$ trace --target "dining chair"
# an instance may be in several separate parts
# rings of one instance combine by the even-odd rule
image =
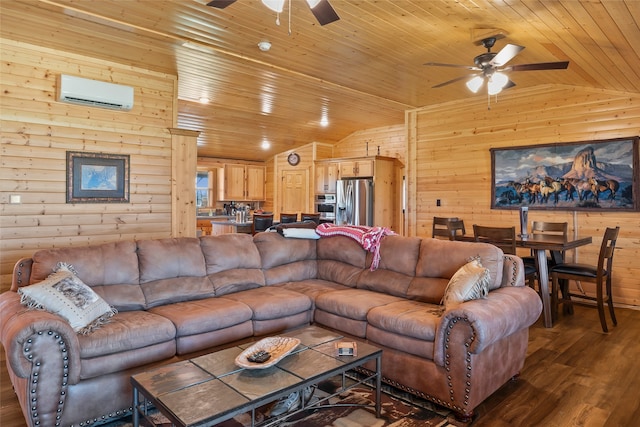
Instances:
[[[531,234],[539,234],[556,235],[564,237],[566,239],[568,235],[568,222],[555,222],[533,221],[531,229]],[[530,263],[535,264],[535,258],[532,253],[532,256],[522,258],[525,263]],[[564,253],[562,253],[561,258],[564,262]],[[551,259],[548,260],[552,263],[554,261]]]
[[[500,248],[506,254],[516,255],[516,233],[515,226],[511,227],[500,227],[482,226],[475,224],[473,225],[474,233],[474,240],[477,242],[483,242],[492,244]],[[526,279],[530,287],[534,287],[537,276],[537,270],[535,265],[524,265],[525,280]]]
[[[436,238],[437,237],[443,237],[447,238],[451,240],[451,231],[449,227],[449,222],[458,220],[458,217],[437,217],[433,217],[432,233],[432,237]]]
[[[290,223],[297,222],[298,214],[296,213],[291,214],[285,213],[281,213],[280,216],[280,223]]]
[[[252,234],[255,234],[259,232],[265,231],[273,225],[273,216],[274,218],[273,213],[268,214],[253,214],[252,230]]]
[[[465,227],[464,225],[464,221],[460,219],[455,219],[448,222],[449,236],[450,240],[456,240],[457,237],[463,237],[466,233]]]
[[[318,213],[302,213],[301,216],[301,221],[306,221],[311,220],[315,222],[317,224],[319,224],[320,220],[320,214]]]
[[[568,236],[568,222],[556,222],[534,221],[533,220],[531,228],[531,234],[542,234],[562,236],[566,239]],[[564,262],[565,256],[564,252],[560,252],[558,256],[548,256],[547,259],[548,272],[556,264],[560,262]],[[536,258],[533,249],[531,255],[522,257],[523,263],[531,266],[536,267]]]
[[[614,228],[606,228],[600,249],[597,265],[592,265],[572,263],[561,263],[551,268],[552,284],[552,300],[553,314],[557,315],[558,304],[561,303],[569,309],[563,311],[572,314],[572,296],[596,302],[603,332],[608,332],[605,316],[604,303],[607,303],[613,325],[618,325],[615,317],[612,294],[612,268],[614,251],[619,231],[619,227]],[[583,293],[569,292],[569,279],[578,282],[588,282],[596,284],[596,297]],[[562,298],[558,300],[558,291],[561,291]]]

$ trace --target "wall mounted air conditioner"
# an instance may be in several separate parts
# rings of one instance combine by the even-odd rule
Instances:
[[[67,75],[60,75],[58,83],[58,101],[91,106],[120,110],[131,110],[134,103],[134,89],[132,87]]]

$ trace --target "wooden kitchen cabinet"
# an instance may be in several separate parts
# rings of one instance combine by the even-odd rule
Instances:
[[[265,182],[265,167],[262,166],[246,165],[246,179],[245,186],[247,198],[244,200],[253,201],[262,201],[266,199]]]
[[[254,165],[232,164],[225,164],[219,171],[219,200],[226,201],[261,201],[265,200],[265,167]]]
[[[316,162],[315,187],[315,193],[317,194],[336,193],[336,183],[338,176],[339,164],[335,162]]]
[[[340,178],[363,177],[370,177],[374,176],[374,160],[369,159],[357,160],[340,161]]]

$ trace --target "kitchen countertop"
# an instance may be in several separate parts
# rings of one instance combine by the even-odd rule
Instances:
[[[224,220],[228,219],[235,218],[235,216],[225,215],[210,215],[212,216],[206,215],[198,215],[197,218],[199,220]]]
[[[234,219],[229,219],[227,220],[212,220],[212,226],[220,225],[220,226],[224,225],[229,226],[227,225],[242,226],[250,226],[252,225],[252,221],[240,222],[238,222]]]
[[[244,222],[238,222],[235,220],[236,216],[222,215],[205,216],[199,215],[201,216],[197,216],[197,220],[202,220],[206,221],[207,220],[211,221],[212,225],[231,225],[244,226],[251,225],[253,221],[249,220]]]

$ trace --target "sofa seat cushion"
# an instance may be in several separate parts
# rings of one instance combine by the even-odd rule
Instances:
[[[310,310],[312,306],[311,298],[301,293],[275,286],[267,286],[263,287],[235,293],[226,295],[219,299],[228,299],[240,302],[250,307],[252,311],[254,320],[268,320],[280,318]]]
[[[382,293],[359,289],[346,289],[336,291],[323,293],[316,298],[316,308],[345,318],[357,320],[366,320],[368,312],[375,307],[386,305],[394,302],[398,302],[404,299],[397,297]]]
[[[276,286],[266,286],[264,287],[226,295],[219,298],[234,300],[245,304],[250,307],[253,313],[252,321],[253,325],[253,334],[257,336],[269,334],[310,324],[312,317],[312,301],[310,297],[301,293]]]
[[[253,313],[250,307],[243,303],[237,301],[215,297],[166,305],[153,308],[149,311],[167,318],[173,322],[177,330],[176,348],[178,354],[184,354],[209,348],[252,336],[253,332],[252,317]]]
[[[80,358],[89,358],[111,354],[133,349],[143,348],[157,343],[174,340],[176,336],[176,329],[173,323],[168,319],[146,311],[132,311],[119,313],[111,318],[111,322],[96,330],[88,335],[77,335],[80,346]]]
[[[166,305],[153,308],[148,311],[167,318],[172,321],[176,328],[176,336],[179,337],[191,335],[223,329],[251,320],[253,313],[250,307],[243,303],[228,299],[215,297]]]
[[[368,325],[366,338],[389,347],[430,359],[433,359],[433,347],[436,330],[441,319],[439,306],[417,301],[408,300],[393,303],[371,309],[367,316]]]
[[[359,289],[346,289],[323,293],[316,298],[316,309],[314,315],[314,320],[318,323],[360,338],[365,338],[367,324],[366,315],[372,308],[403,300],[401,298],[381,293]]]
[[[436,328],[441,319],[441,312],[439,306],[410,300],[407,300],[388,304],[383,306],[372,308],[367,315],[367,319],[370,324],[384,330],[398,334],[427,341],[434,341]]]
[[[175,337],[176,329],[170,320],[152,313],[144,311],[129,311],[119,313],[112,318],[111,322],[96,330],[88,335],[78,335],[81,363],[81,371],[80,375],[82,379],[91,378],[167,359],[175,355],[176,351]]]
[[[320,294],[332,291],[350,289],[349,287],[341,284],[329,281],[317,279],[308,279],[310,280],[295,281],[284,283],[276,286],[304,294],[310,297],[315,307],[315,301]]]

